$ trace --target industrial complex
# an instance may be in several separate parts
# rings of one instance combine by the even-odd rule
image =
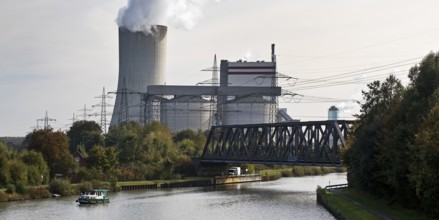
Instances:
[[[278,85],[278,76],[276,68],[275,44],[271,44],[271,60],[250,62],[240,60],[235,62],[221,59],[219,67],[215,56],[212,70],[212,78],[207,84],[193,85],[165,85],[165,67],[167,28],[166,26],[157,25],[152,27],[150,32],[134,32],[119,26],[119,72],[118,87],[116,93],[116,100],[111,121],[112,125],[130,121],[135,121],[141,124],[153,121],[159,121],[168,126],[173,132],[186,129],[206,130],[215,125],[252,124],[281,122],[294,120],[284,110],[279,110],[278,97],[282,95],[282,90]]]

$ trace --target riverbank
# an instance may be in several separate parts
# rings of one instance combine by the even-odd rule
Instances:
[[[327,209],[335,218],[340,219],[381,219],[400,219],[404,220],[419,219],[429,219],[414,211],[395,206],[391,206],[385,201],[368,194],[360,192],[350,188],[336,188],[326,187],[324,188],[318,187],[317,192],[317,202]]]
[[[261,178],[262,176],[262,181],[270,181],[274,180],[279,179],[282,177],[295,177],[310,176],[314,176],[323,175],[331,173],[342,173],[346,172],[346,168],[342,167],[328,167],[308,166],[295,166],[293,167],[274,169],[261,170],[260,172]]]

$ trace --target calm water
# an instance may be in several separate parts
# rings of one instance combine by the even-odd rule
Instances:
[[[319,185],[324,186],[329,184],[337,184],[346,183],[346,174],[331,174],[323,176],[282,178],[278,181],[238,184],[216,187],[207,187],[161,190],[153,190],[120,192],[111,194],[110,204],[105,204],[81,206],[75,203],[76,197],[65,197],[54,199],[47,199],[31,201],[0,203],[0,219],[4,220],[39,219],[107,219],[211,219],[308,219],[334,219],[324,208],[316,204],[315,188]]]

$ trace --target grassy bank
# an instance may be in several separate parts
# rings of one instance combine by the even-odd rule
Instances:
[[[356,191],[352,189],[339,189],[335,191],[326,190],[319,187],[317,190],[317,196],[318,202],[322,205],[338,219],[400,219],[404,220],[419,219],[426,219],[428,218],[423,218],[421,214],[414,211],[407,210],[400,207],[388,205],[386,202],[368,194]]]
[[[185,182],[199,180],[207,180],[212,179],[209,177],[188,177],[184,179],[172,180],[152,180],[134,181],[129,181],[117,182],[117,186],[121,187],[121,186],[140,185],[144,185],[157,184],[157,185],[174,183]]]
[[[263,181],[269,181],[278,179],[282,177],[294,177],[309,176],[322,175],[330,173],[342,172],[346,172],[346,169],[343,167],[327,167],[307,166],[294,166],[294,167],[274,169],[269,169],[260,171],[260,175],[261,175]]]

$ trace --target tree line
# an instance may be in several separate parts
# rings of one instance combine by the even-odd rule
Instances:
[[[201,131],[184,130],[174,134],[165,126],[157,122],[153,122],[142,126],[135,122],[130,122],[110,127],[108,134],[103,134],[99,125],[93,121],[76,121],[67,132],[57,131],[50,129],[35,130],[27,135],[23,143],[25,150],[17,151],[0,140],[0,188],[14,187],[14,189],[29,185],[34,186],[46,184],[58,177],[68,179],[73,182],[78,182],[95,180],[110,181],[123,181],[161,179],[178,179],[190,175],[195,175],[195,168],[190,157],[196,157],[201,155],[206,139],[205,133]]]
[[[400,81],[392,75],[383,81],[374,81],[368,85],[368,90],[363,92],[364,103],[361,108],[348,141],[349,147],[342,157],[348,169],[348,181],[350,186],[377,195],[386,199],[392,204],[398,204],[408,208],[417,209],[435,218],[439,218],[439,201],[437,197],[439,193],[439,53],[431,53],[423,58],[421,62],[410,69],[408,76],[410,80],[408,86],[403,86]]]

